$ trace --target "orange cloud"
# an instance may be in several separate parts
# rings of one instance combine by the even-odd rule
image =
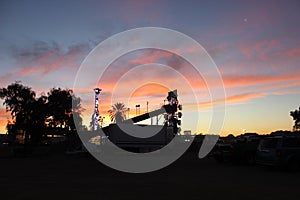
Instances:
[[[226,98],[226,102],[231,103],[235,102],[246,103],[250,100],[256,98],[261,98],[266,96],[266,94],[264,93],[244,93],[246,94],[241,94],[230,96]]]
[[[254,93],[245,93],[227,97],[225,101],[229,104],[245,104],[249,102],[249,100],[256,98],[262,98],[269,94],[276,94],[268,90],[281,88],[298,86],[300,83],[298,80],[300,70],[298,73],[293,72],[280,75],[244,75],[240,76],[236,75],[223,75],[225,86],[226,88],[233,87],[244,87],[256,85],[260,85],[259,88],[264,90]],[[135,114],[134,105],[137,104],[146,103],[146,99],[151,97],[152,104],[161,103],[168,90],[166,87],[153,84],[149,84],[141,87],[132,93],[130,99],[131,102],[126,106],[131,107],[131,114]],[[111,102],[111,97],[115,83],[107,77],[107,81],[100,85],[105,95],[101,96],[100,100],[101,104],[100,107],[101,113],[106,114],[111,107],[112,104],[117,102]],[[208,93],[204,80],[200,79],[195,76],[193,76],[188,79],[194,90],[199,90]],[[218,106],[218,103],[222,100],[218,100],[214,102],[206,101],[199,103],[200,108],[209,108],[213,106]],[[139,83],[134,79],[122,83],[122,88],[130,88],[137,85]],[[165,77],[162,73],[155,77],[154,81],[162,84]],[[179,91],[182,99],[187,98],[189,94],[185,94],[183,88],[180,88]],[[88,104],[92,109],[94,102],[93,95],[92,94]],[[197,105],[190,105],[186,104],[185,106],[190,110],[194,110]],[[167,80],[173,82],[178,81],[176,77],[170,76]],[[92,93],[92,88],[87,89],[82,89],[81,92]],[[159,100],[152,100],[155,95],[159,95]],[[140,73],[139,81],[144,75]],[[125,94],[123,95],[130,95],[124,90]],[[203,99],[203,94],[201,94],[201,98]],[[145,70],[145,75],[148,74]]]
[[[240,86],[244,86],[255,85],[265,83],[271,83],[287,81],[298,81],[299,79],[300,71],[298,70],[295,72],[291,72],[284,74],[274,75],[259,75],[261,74],[253,75],[236,75],[238,74],[232,75],[223,75],[223,80],[226,88],[227,87]]]
[[[141,87],[134,91],[134,92],[131,96],[131,98],[142,97],[149,97],[164,94],[165,97],[170,90],[170,89],[164,86],[157,84],[151,83],[153,84],[149,84],[141,86]]]
[[[251,99],[262,98],[268,95],[264,93],[246,93],[244,94],[240,94],[227,97],[225,98],[227,99],[218,99],[214,101],[208,101],[200,102],[197,104],[185,104],[184,106],[184,110],[187,111],[193,111],[197,110],[197,106],[200,108],[201,112],[206,111],[208,111],[205,109],[209,109],[214,107],[223,106],[224,101],[228,105],[247,104]]]

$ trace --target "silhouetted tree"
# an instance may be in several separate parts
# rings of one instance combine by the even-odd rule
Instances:
[[[126,113],[128,109],[126,107],[124,103],[116,103],[111,107],[113,108],[108,111],[110,118],[110,119],[113,123],[113,121],[117,123],[121,122],[126,119]]]
[[[290,112],[290,116],[292,116],[294,121],[295,121],[293,128],[294,131],[300,131],[300,106],[298,110],[297,109],[293,111]]]
[[[75,96],[72,90],[71,94],[72,98],[72,110],[71,114],[68,119],[67,122],[70,128],[70,130],[77,130],[76,126],[75,126],[74,122],[75,120],[77,124],[79,129],[82,130],[87,130],[87,127],[86,127],[82,124],[83,120],[82,121],[81,113],[85,110],[81,105],[81,100],[80,98]]]
[[[35,104],[36,98],[35,100],[36,93],[28,87],[21,84],[22,83],[18,81],[5,88],[1,88],[0,91],[0,98],[4,100],[3,105],[7,106],[6,107],[6,111],[10,111],[11,113],[12,118],[13,122],[8,126],[12,130],[14,130],[14,134],[18,133],[23,134],[25,138],[24,141],[26,143],[28,142],[30,135],[29,128],[32,126],[31,121],[31,115],[34,102]]]
[[[82,127],[82,119],[80,115],[83,110],[81,106],[81,99],[73,94],[73,91],[69,89],[62,90],[61,88],[52,88],[48,94],[48,115],[47,122],[49,127],[55,128],[60,127],[58,128],[63,128],[69,130],[76,130],[76,129],[73,118],[76,119],[76,123],[77,121],[79,127]]]
[[[35,98],[36,94],[31,88],[24,86],[19,82],[15,82],[6,88],[0,88],[0,99],[3,99],[6,110],[11,112],[12,120],[7,125],[8,133],[15,135],[20,134],[24,135],[24,142],[26,145],[29,141],[33,144],[37,144],[46,134],[46,130],[56,130],[59,128],[69,132],[74,132],[76,128],[73,118],[76,119],[79,129],[84,129],[82,123],[81,112],[84,110],[81,106],[81,100],[73,94],[73,91],[68,89],[63,90],[59,88],[54,88],[48,92],[48,96],[43,95],[38,98]]]
[[[71,95],[72,91],[70,90],[63,90],[60,88],[52,88],[48,94],[48,117],[47,121],[49,126],[53,128],[59,127],[62,128],[66,126],[66,123],[71,114],[72,108],[72,97]]]

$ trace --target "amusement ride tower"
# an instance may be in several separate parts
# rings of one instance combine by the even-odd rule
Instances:
[[[93,130],[96,131],[98,129],[99,125],[99,108],[98,110],[99,104],[99,97],[102,90],[103,89],[97,88],[94,89],[95,95],[95,104],[93,118]]]

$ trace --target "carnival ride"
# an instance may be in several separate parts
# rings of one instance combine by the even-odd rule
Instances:
[[[95,95],[95,102],[93,118],[93,130],[91,136],[98,134],[100,127],[110,141],[116,145],[122,148],[129,149],[152,149],[149,151],[155,150],[161,148],[170,142],[175,136],[181,132],[181,122],[180,118],[182,117],[182,106],[183,105],[179,104],[177,90],[169,91],[167,96],[164,102],[168,102],[158,109],[124,120],[119,123],[113,123],[103,128],[99,126],[99,122],[100,118],[99,111],[100,94],[103,89],[97,88],[94,89]],[[164,116],[164,121],[162,125],[157,125],[136,124],[143,121],[149,119],[156,117],[158,122],[158,116]],[[155,132],[155,134],[148,137],[138,137],[146,132],[150,133]],[[123,130],[126,126],[127,131]]]

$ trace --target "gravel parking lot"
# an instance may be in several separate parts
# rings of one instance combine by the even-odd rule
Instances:
[[[273,170],[259,166],[236,165],[229,163],[220,164],[211,159],[198,159],[193,151],[188,153],[171,165],[159,171],[143,174],[130,174],[116,171],[105,166],[90,156],[53,156],[41,158],[20,158],[0,159],[0,192],[1,199],[20,199],[25,200],[38,199],[101,199],[103,200],[110,199],[218,199],[223,198],[230,199],[299,199],[300,193],[300,172],[288,172],[280,170]]]

